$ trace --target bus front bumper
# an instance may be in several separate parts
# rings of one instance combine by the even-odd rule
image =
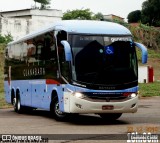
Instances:
[[[69,112],[72,113],[133,113],[137,112],[138,104],[138,94],[136,97],[132,98],[129,99],[125,101],[111,102],[96,102],[86,100],[82,98],[78,98],[74,96],[70,96]]]

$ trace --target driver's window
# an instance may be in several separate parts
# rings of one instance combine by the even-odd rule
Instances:
[[[64,47],[61,43],[62,40],[67,40],[67,33],[66,32],[62,30],[63,31],[59,31],[57,35],[57,47],[58,51],[59,59],[60,66],[61,74],[65,79],[69,80],[70,73],[69,70],[69,61],[68,63],[65,59],[65,52]]]

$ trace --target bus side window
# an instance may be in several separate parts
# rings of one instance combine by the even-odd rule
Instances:
[[[26,63],[32,64],[31,63],[34,65],[38,63],[38,65],[41,64],[48,64],[45,62],[51,63],[55,63],[57,58],[55,45],[56,41],[54,38],[54,32],[52,31],[41,35],[37,35],[39,36],[33,38],[32,40],[32,38],[24,42],[27,44],[23,47],[25,47],[25,51],[23,53],[25,60],[26,58]]]
[[[64,51],[65,53],[63,45],[61,43],[62,40],[67,40],[67,33],[64,31],[59,31],[57,35],[57,46],[59,58],[60,67],[61,73],[64,78],[68,80],[70,79],[69,64],[69,62],[65,61],[65,55]]]
[[[54,54],[56,53],[55,48],[55,40],[53,34],[53,32],[49,32],[47,33],[46,33],[40,36],[35,38],[36,52],[36,59],[39,60],[45,61],[53,59],[55,60],[56,55]]]
[[[50,33],[46,33],[43,37],[44,42],[43,43],[42,53],[41,53],[43,61],[44,60],[50,60],[52,55],[51,54],[51,46],[53,43],[53,37],[54,36],[50,35]]]

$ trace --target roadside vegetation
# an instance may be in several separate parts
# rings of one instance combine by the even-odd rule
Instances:
[[[139,86],[140,96],[160,96],[160,59],[158,55],[156,53],[155,51],[153,55],[151,55],[151,59],[149,56],[148,63],[147,65],[152,66],[154,71],[154,82],[152,83],[139,83]],[[155,59],[154,57],[155,54]],[[149,55],[150,57],[150,54]]]
[[[10,105],[5,102],[4,93],[4,73],[3,75],[4,71],[4,50],[6,46],[7,43],[11,41],[12,41],[12,39],[11,35],[4,36],[4,37],[0,35],[0,109],[3,108],[8,108],[12,106]]]
[[[156,96],[160,96],[160,81],[156,81],[153,83],[140,83],[139,86],[139,93],[141,97],[147,97]]]
[[[154,82],[152,83],[139,83],[139,90],[141,98],[143,95],[143,97],[156,96],[160,96],[160,52],[156,50],[148,49],[148,61],[147,65],[150,66],[152,66],[154,71]],[[137,50],[138,59],[139,63],[139,66],[147,66],[142,64],[141,63],[141,54],[139,50]]]

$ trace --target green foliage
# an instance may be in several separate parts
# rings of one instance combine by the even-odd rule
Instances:
[[[127,18],[129,23],[135,23],[140,21],[141,19],[141,11],[139,10],[135,10],[137,11],[133,11],[128,14]]]
[[[160,51],[157,51],[152,49],[148,49],[148,57],[151,58],[156,58],[160,59]]]
[[[41,4],[40,10],[41,9],[46,9],[50,7],[46,5],[49,5],[51,0],[34,0],[35,4],[35,8],[37,8],[36,3],[37,2]]]
[[[3,36],[0,34],[0,43],[3,44],[1,43],[6,44],[10,42],[13,41],[13,37],[10,35],[12,34],[10,34]]]
[[[95,20],[103,20],[104,18],[102,13],[99,12],[93,16],[92,19]]]
[[[151,58],[160,59],[160,51],[157,51],[152,49],[148,49],[148,58],[150,59]],[[141,63],[141,59],[142,55],[141,56],[142,52],[137,48],[136,47],[137,58],[139,62],[140,63]]]
[[[144,83],[139,84],[139,89],[141,97],[142,96],[160,96],[160,87],[159,89],[160,85],[160,82],[155,82],[153,83],[148,83],[144,84]]]
[[[160,0],[145,0],[147,1],[143,2],[142,7],[142,23],[147,24],[149,24],[151,26],[160,26]]]
[[[4,92],[0,92],[0,109],[11,108],[13,106],[11,104],[7,104],[4,97]]]
[[[77,10],[79,9],[75,10],[69,11],[71,10],[69,10],[63,14],[63,18],[61,19],[66,20],[76,19],[87,20],[91,20],[92,19],[92,15],[93,13],[89,10],[91,9]]]
[[[160,50],[160,31],[154,27],[149,26],[142,24],[139,25],[139,29],[136,34],[136,35],[138,38],[139,39],[140,39],[142,43],[148,47],[149,49],[158,50],[156,51]]]
[[[0,43],[5,43],[5,37],[4,37],[0,35]]]
[[[136,48],[137,59],[139,63],[141,63],[142,51],[141,53],[140,49]]]
[[[34,0],[34,1],[39,3],[42,4],[46,5],[50,4],[50,0]]]
[[[114,22],[124,26],[128,28],[129,26],[129,24],[123,21],[116,19],[115,19],[111,22]],[[108,21],[109,21],[109,20],[108,19]]]
[[[96,14],[92,14],[94,13],[89,10],[91,9],[83,9],[79,10],[78,9],[74,10],[71,11],[69,9],[68,11],[64,13],[62,19],[65,20],[79,19],[80,20],[103,20],[103,14],[99,12]]]
[[[142,10],[140,11],[136,10],[138,11],[132,11],[132,12],[128,14],[128,22],[131,23],[140,21],[144,24],[148,24],[150,26],[160,26],[160,0],[147,0],[143,2],[142,6]]]
[[[4,52],[4,51],[6,44],[0,43],[0,54],[3,54]],[[3,69],[3,67],[2,64],[0,64],[0,67],[1,65]],[[0,59],[1,61],[1,57]],[[0,68],[1,71],[1,67]]]

